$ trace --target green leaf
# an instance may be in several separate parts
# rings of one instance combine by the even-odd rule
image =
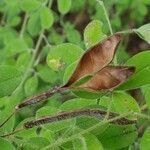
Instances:
[[[52,47],[49,53],[47,58],[47,62],[48,66],[55,70],[59,70],[60,68],[64,68],[63,69],[67,66],[80,58],[83,53],[83,50],[79,47],[73,44],[69,43],[65,43],[63,44],[62,44]]]
[[[9,56],[13,56],[24,51],[27,51],[28,47],[28,46],[24,39],[22,38],[16,38],[14,39],[10,39],[12,40],[8,42],[6,46],[7,55]]]
[[[140,112],[140,109],[135,99],[128,94],[127,94],[123,92],[117,92],[113,93],[113,104],[112,102],[113,107],[113,111],[114,111],[121,114],[121,113],[125,113],[131,111],[136,112]]]
[[[33,1],[29,0],[21,0],[20,2],[20,6],[22,10],[29,13],[30,12],[32,12],[38,9],[39,7],[40,9],[41,3],[40,2],[36,0],[31,0]]]
[[[145,85],[147,86],[142,87],[142,92],[144,96],[147,106],[150,108],[150,85]]]
[[[134,143],[135,139],[136,139],[138,134],[135,126],[131,125],[126,126],[114,125],[112,124],[108,126],[107,129],[102,132],[98,135],[97,136],[97,137],[101,142],[104,148],[104,149],[111,150],[115,150],[119,149],[118,150],[126,147],[133,143]]]
[[[94,20],[90,22],[86,27],[84,31],[84,41],[87,48],[91,47],[99,42],[105,38],[106,38],[106,35],[103,33],[102,28],[102,23],[98,20]]]
[[[101,143],[97,138],[97,137],[92,134],[88,133],[87,134],[81,135],[75,140],[73,142],[73,146],[74,150],[83,150],[81,149],[88,150],[103,150],[103,147]]]
[[[101,97],[104,93],[100,92],[96,92],[90,91],[83,89],[73,89],[72,92],[77,96],[81,98],[90,99],[97,99]]]
[[[52,30],[48,37],[48,41],[53,44],[54,43],[56,45],[63,43],[64,39],[64,37],[60,34],[58,33],[54,30]]]
[[[26,96],[30,96],[35,94],[38,87],[38,80],[37,76],[35,76],[28,78],[28,79],[25,83],[24,88]]]
[[[33,137],[28,139],[24,141],[23,142],[21,148],[24,150],[39,150],[49,145],[50,144],[48,140],[48,139],[41,137]]]
[[[0,147],[5,150],[15,150],[15,147],[7,140],[0,137]]]
[[[130,80],[128,80],[119,87],[117,88],[122,90],[127,89],[133,89],[138,88],[147,84],[150,84],[150,78],[149,80],[150,72],[150,60],[149,62],[150,55],[150,51],[148,50],[149,51],[144,51],[135,55],[129,59],[126,63],[126,65],[131,66],[133,66],[137,69],[136,70],[135,74],[132,75],[129,79]]]
[[[150,50],[146,50],[144,51],[139,53],[135,55],[129,59],[127,60],[126,65],[130,66],[134,66],[136,68],[136,72],[137,72],[145,68],[146,67],[150,66],[150,60],[149,62],[150,56]]]
[[[53,24],[54,20],[52,12],[49,8],[45,7],[42,7],[40,11],[40,13],[41,25],[42,29],[49,29]]]
[[[76,61],[70,64],[70,65],[66,67],[65,72],[63,78],[63,84],[66,84],[69,79],[73,73],[78,63],[78,61]]]
[[[33,36],[34,36],[40,33],[40,32],[42,28],[41,29],[41,24],[39,23],[40,21],[40,11],[38,11],[34,13],[30,16],[27,26],[28,32]]]
[[[80,79],[74,83],[74,86],[78,86],[77,87],[85,83],[90,80],[93,76],[94,75],[88,75],[86,76],[85,76]]]
[[[7,117],[10,116],[11,112],[15,111],[14,110],[14,107],[21,101],[19,100],[23,98],[19,96],[8,96],[10,97],[6,97],[0,98],[0,121],[1,123],[5,121],[3,120],[6,120]],[[6,124],[1,127],[0,133],[1,135],[4,134],[12,132],[14,128],[15,122],[15,116],[13,116]],[[21,93],[20,91],[19,95]]]
[[[59,112],[60,110],[54,107],[48,106],[44,106],[46,107],[43,107],[37,110],[36,115],[36,119],[38,119],[42,117],[46,116],[50,115],[48,116],[53,115]]]
[[[63,103],[60,107],[61,110],[66,111],[79,109],[92,105],[96,105],[97,101],[98,100],[88,99],[79,98],[75,98],[73,99],[72,99]]]
[[[27,139],[34,137],[38,136],[37,135],[36,132],[36,128],[30,128],[32,129],[27,129],[26,131],[26,129],[19,132],[14,135],[18,137],[20,138]],[[16,130],[22,128],[24,124],[25,123],[29,121],[30,121],[35,119],[32,117],[28,118],[27,118],[20,122],[15,129]]]
[[[64,14],[68,13],[71,7],[71,0],[57,0],[58,8],[59,12],[64,15]]]
[[[150,146],[150,127],[148,128],[147,128],[145,132],[144,133],[144,134],[141,139],[140,146],[140,150],[149,150]]]
[[[9,26],[14,27],[18,25],[21,21],[21,18],[17,16],[15,17],[14,17],[10,19],[9,18],[8,24]]]
[[[56,82],[58,77],[57,78],[57,73],[50,68],[49,67],[40,65],[41,66],[37,66],[38,74],[39,77],[45,82],[51,83],[55,83]]]
[[[76,44],[78,44],[78,46],[81,42],[81,36],[79,32],[80,31],[77,31],[74,27],[74,25],[68,22],[66,23],[65,23],[64,27],[64,31],[66,35],[66,37],[68,41],[68,42]]]
[[[136,73],[127,80],[127,82],[126,82],[119,87],[117,88],[120,90],[135,89],[145,85],[150,84],[150,77],[149,79],[150,73],[150,66],[147,67]]]
[[[79,32],[80,31],[74,30],[69,30],[71,31],[67,31],[66,34],[68,42],[76,44],[80,44],[81,42],[81,36]]]
[[[20,83],[21,81],[22,75],[15,67],[9,66],[0,66],[0,97],[6,96],[11,94],[17,87]]]
[[[139,36],[150,44],[150,23],[149,23],[147,24],[146,24],[137,29],[134,30]]]
[[[25,71],[29,63],[29,60],[31,60],[31,54],[28,52],[23,52],[25,53],[21,53],[18,57],[16,63],[16,67],[20,68],[18,69],[21,70],[23,73]]]

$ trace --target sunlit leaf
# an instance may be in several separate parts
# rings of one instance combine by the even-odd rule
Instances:
[[[40,11],[40,16],[42,29],[49,29],[52,25],[54,21],[53,15],[51,10],[46,7],[42,7]]]
[[[134,30],[139,36],[150,44],[150,23],[149,23],[147,24],[146,24],[137,29]]]
[[[84,31],[84,41],[87,48],[88,48],[96,44],[105,38],[106,38],[106,35],[103,33],[102,28],[103,25],[102,24],[99,20],[94,20],[90,22],[86,27]]]
[[[57,0],[58,9],[61,14],[65,14],[68,13],[71,7],[71,0]]]

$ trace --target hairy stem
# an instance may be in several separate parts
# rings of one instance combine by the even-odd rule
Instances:
[[[102,6],[104,13],[105,17],[107,21],[110,32],[111,35],[113,35],[113,31],[111,25],[108,15],[108,14],[105,7],[104,2],[100,0],[97,0],[97,1],[100,5],[101,6]]]
[[[34,51],[33,50],[33,54],[30,62],[27,68],[22,80],[20,84],[13,93],[14,94],[16,94],[20,89],[21,88],[28,77],[30,75],[32,67],[34,64],[35,59],[39,48],[43,38],[42,34],[43,36],[43,31],[40,35],[38,40]]]
[[[109,17],[107,12],[103,1],[101,0],[97,0],[98,4],[99,3],[102,8],[104,12],[105,17],[107,21],[109,29],[111,35],[113,35],[113,31],[112,28]],[[114,65],[117,65],[117,58],[115,54],[113,61]]]
[[[20,38],[22,38],[23,37],[26,25],[27,24],[28,16],[29,15],[25,14],[23,22],[20,33]]]

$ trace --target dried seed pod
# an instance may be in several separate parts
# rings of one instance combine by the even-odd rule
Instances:
[[[108,112],[103,110],[97,109],[78,109],[80,110],[75,110],[73,111],[60,113],[56,115],[52,116],[47,116],[37,120],[33,120],[25,123],[24,126],[25,129],[29,129],[34,127],[37,126],[43,125],[49,123],[55,122],[68,119],[80,116],[88,116],[95,117],[99,119],[103,119],[107,113]],[[122,125],[126,125],[133,124],[137,121],[133,120],[130,120],[126,118],[122,117],[124,118],[115,119],[117,120],[112,121],[112,123]],[[116,113],[112,112],[110,112],[109,117],[109,119],[111,119],[115,117],[120,116]]]
[[[95,74],[90,80],[83,84],[78,87],[82,88],[95,91],[99,91],[112,90],[117,87],[125,81],[134,73],[135,69],[134,67],[120,66],[108,66],[104,68]]]
[[[81,58],[74,72],[68,81],[64,86],[64,87],[68,87],[74,83],[81,78],[90,74],[96,73],[104,67],[108,65],[112,60],[114,56],[115,51],[121,39],[121,35],[119,34],[115,34],[111,36],[104,40],[100,43],[91,48],[85,52],[83,56]]]

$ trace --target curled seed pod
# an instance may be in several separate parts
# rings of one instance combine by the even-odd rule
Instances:
[[[95,74],[90,80],[85,83],[81,85],[80,84],[80,88],[84,88],[89,90],[98,91],[103,91],[112,90],[117,87],[125,81],[134,73],[135,69],[134,67],[120,66],[108,66],[104,68]]]
[[[83,56],[81,58],[74,72],[68,81],[64,86],[65,87],[71,86],[74,83],[81,78],[90,74],[96,73],[104,67],[108,65],[112,60],[114,56],[115,51],[121,39],[121,35],[119,34],[115,34],[111,36],[104,40],[100,43],[91,48],[85,52]]]

